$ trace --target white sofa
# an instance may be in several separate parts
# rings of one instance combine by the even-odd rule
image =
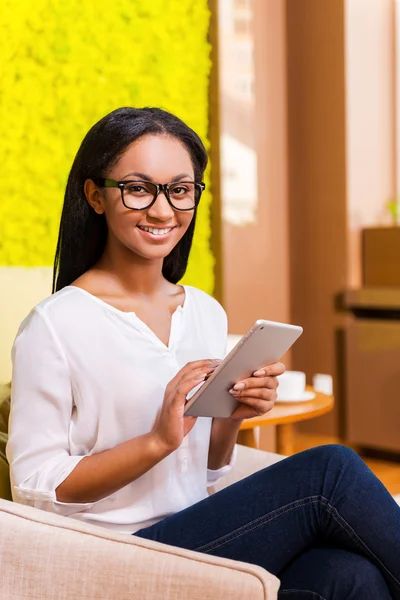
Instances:
[[[123,534],[115,534],[101,528],[0,499],[0,599],[5,600],[210,600],[225,598],[232,600],[276,600],[280,581],[261,567],[185,550]],[[220,487],[228,485],[284,457],[238,445],[237,464],[231,473],[221,481]]]

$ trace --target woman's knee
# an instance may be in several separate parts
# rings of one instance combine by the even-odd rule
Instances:
[[[318,594],[322,597],[337,600],[345,598],[349,600],[357,600],[361,598],[365,600],[390,600],[391,596],[384,578],[379,568],[364,556],[345,550],[333,548],[322,547],[310,549],[301,555],[279,575],[281,582],[281,590],[286,593],[281,598],[288,597],[289,590],[308,591]]]
[[[340,488],[357,485],[366,480],[371,473],[364,461],[351,449],[345,446],[337,444],[331,444],[317,447],[304,452],[301,458],[302,466],[312,472],[319,474],[321,483],[324,487],[323,491],[319,492],[330,498],[329,485],[333,485],[335,490],[339,488],[337,486],[340,482]]]
[[[365,464],[355,451],[343,445],[337,444],[329,444],[327,445],[319,446],[308,451],[314,454],[317,459],[322,463],[338,465],[346,467],[360,467],[365,468]]]

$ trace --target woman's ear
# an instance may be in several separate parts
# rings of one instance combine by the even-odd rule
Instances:
[[[97,214],[105,214],[104,199],[99,189],[91,179],[86,179],[84,186],[84,191],[87,201]]]

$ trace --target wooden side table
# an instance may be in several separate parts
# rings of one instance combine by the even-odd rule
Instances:
[[[241,426],[238,438],[238,443],[256,448],[257,446],[254,428],[262,426],[273,425],[277,425],[277,453],[285,455],[289,455],[293,454],[294,423],[320,416],[332,410],[334,405],[334,397],[317,392],[312,387],[307,386],[307,390],[315,393],[316,395],[314,399],[304,402],[281,403],[277,402],[271,411],[262,416],[244,420]]]

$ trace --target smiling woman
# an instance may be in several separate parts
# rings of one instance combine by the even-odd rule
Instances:
[[[193,237],[197,209],[204,186],[202,179],[207,163],[207,154],[200,138],[179,119],[167,112],[154,108],[137,109],[124,107],[111,113],[99,121],[87,134],[76,156],[67,183],[56,254],[53,290],[58,290],[85,274],[98,262],[113,261],[118,247],[129,260],[154,259],[161,260],[163,274],[168,281],[176,284],[185,273]],[[164,180],[160,185],[154,182],[160,179]],[[140,177],[143,181],[131,178]]]
[[[128,235],[131,235],[131,228],[135,227],[149,239],[158,242],[170,242],[168,255],[184,234],[189,226],[200,198],[204,183],[194,181],[194,172],[190,156],[182,143],[170,135],[147,135],[128,148],[109,174],[116,179],[95,178],[86,182],[85,191],[89,201],[97,214],[105,214],[108,223],[109,237],[113,234],[113,219],[109,209],[113,207],[119,213],[126,214],[125,219],[129,226]],[[126,168],[133,164],[139,171],[122,175]],[[168,183],[154,184],[154,177],[161,177]],[[176,174],[176,168],[183,165],[186,173]],[[141,250],[134,246],[129,246],[133,251],[141,255]],[[103,188],[103,193],[98,194],[98,187]],[[133,177],[142,177],[142,180],[130,179]]]
[[[239,404],[227,418],[185,416],[186,396],[213,373],[226,352],[227,322],[225,311],[214,298],[194,287],[178,284],[187,267],[208,155],[199,136],[178,117],[158,108],[121,108],[109,114],[93,126],[84,139],[73,163],[66,188],[54,273],[55,293],[35,307],[22,323],[13,348],[13,379],[8,453],[14,500],[115,530],[202,552],[255,563],[282,577],[282,593],[316,589],[321,599],[400,600],[400,511],[390,495],[354,452],[340,446],[326,446],[295,455],[209,497],[206,488],[230,471],[235,459],[235,443],[242,420],[271,411],[277,397],[277,378],[285,369],[281,363],[266,364],[230,389]],[[354,573],[362,573],[360,594],[354,595]]]

